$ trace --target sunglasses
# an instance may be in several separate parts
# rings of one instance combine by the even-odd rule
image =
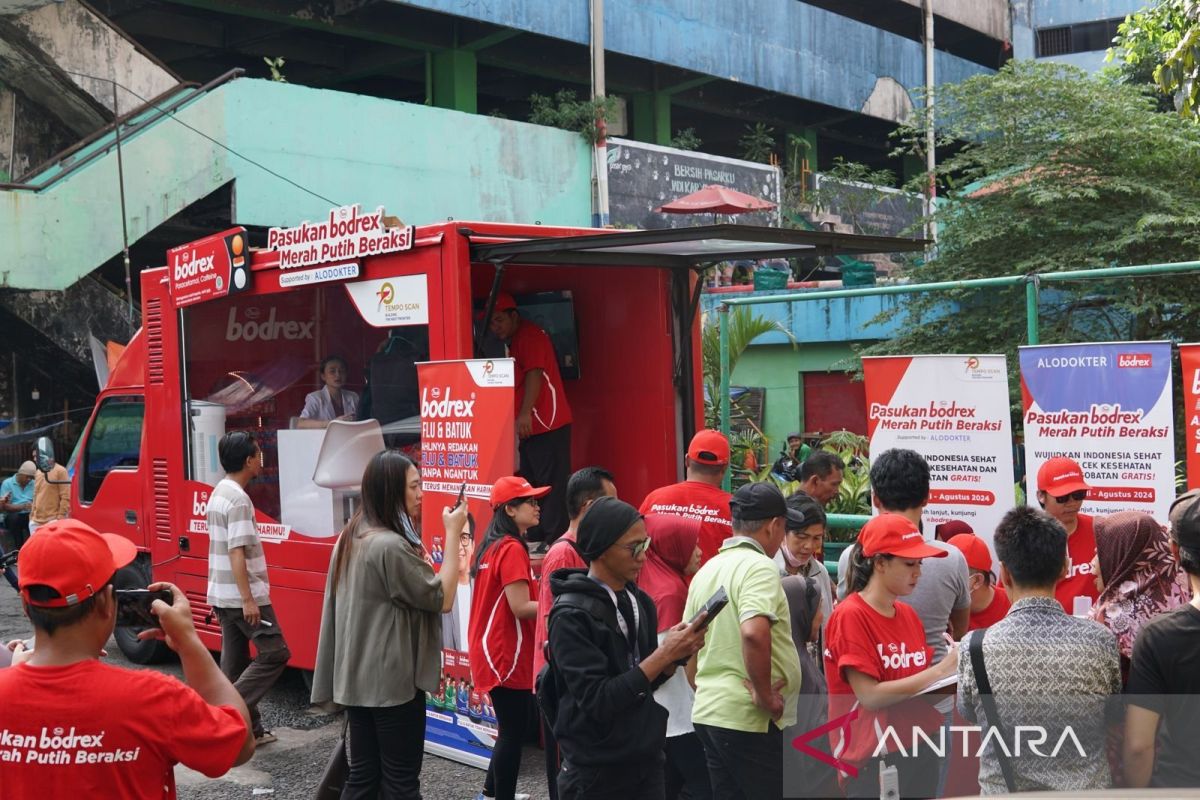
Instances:
[[[1078,490],[1078,491],[1062,496],[1054,496],[1054,498],[1058,503],[1063,504],[1073,501],[1080,502],[1086,499],[1089,491],[1083,490]]]
[[[620,546],[629,551],[632,556],[636,558],[644,554],[648,549],[651,543],[651,538],[648,537],[638,542],[630,544],[622,544]]]

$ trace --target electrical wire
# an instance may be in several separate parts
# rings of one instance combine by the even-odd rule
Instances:
[[[220,148],[282,181],[334,207],[339,207],[345,204],[334,201],[239,152],[222,142],[178,118],[175,113],[165,111],[137,92],[115,80],[63,68],[55,67],[64,74],[112,84],[123,90],[141,102],[143,108],[151,108]],[[47,65],[16,56],[5,56],[5,60],[18,61],[50,72]],[[118,109],[113,109],[114,116],[118,116]]]

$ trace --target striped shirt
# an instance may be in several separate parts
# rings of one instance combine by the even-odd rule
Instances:
[[[254,508],[249,496],[239,484],[225,477],[215,487],[209,499],[207,509],[207,527],[209,538],[208,579],[207,601],[212,607],[241,609],[242,598],[231,568],[229,553],[232,548],[244,547],[249,584],[254,601],[260,606],[270,604],[267,564],[254,520]]]

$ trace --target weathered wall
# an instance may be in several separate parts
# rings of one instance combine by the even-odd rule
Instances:
[[[240,159],[168,118],[124,141],[124,175],[130,241],[134,241],[192,203],[234,179],[238,222],[256,225],[292,224],[326,214],[332,202],[382,206],[415,225],[452,218],[582,225],[590,220],[590,150],[576,133],[522,123],[375,98],[265,81],[237,80],[201,97],[178,112],[179,119],[251,160]],[[116,158],[111,152],[42,192],[0,191],[0,287],[64,289],[119,252],[122,246]],[[291,179],[309,192],[278,179],[262,166]]]
[[[607,0],[605,7],[605,44],[609,50],[783,93],[852,111],[872,114],[905,109],[905,103],[896,97],[879,97],[864,111],[873,93],[894,94],[890,84],[879,85],[886,78],[907,89],[923,84],[923,57],[920,43],[794,0],[745,0],[741,2],[712,2],[708,0]],[[486,4],[464,0],[410,0],[405,4],[484,20],[496,24],[584,44],[588,43],[588,4],[583,0],[490,0]],[[986,68],[940,51],[934,56],[937,83],[957,82],[975,74],[989,72]],[[977,0],[959,0],[965,5]]]
[[[1009,8],[1009,0],[934,0],[933,7],[936,16],[948,19],[1000,41],[1009,40],[1011,27]],[[922,8],[924,0],[900,0],[917,8]]]
[[[31,168],[45,161],[77,140],[77,136],[59,120],[23,95],[0,85],[0,181],[17,180]]]
[[[13,18],[12,23],[44,57],[68,74],[69,79],[109,111],[114,111],[113,80],[119,84],[116,100],[118,114],[127,112],[176,85],[179,80],[158,61],[150,57],[106,20],[74,0],[65,0],[47,5]],[[86,74],[108,80],[94,80]]]

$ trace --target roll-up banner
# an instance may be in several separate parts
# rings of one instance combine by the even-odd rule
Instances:
[[[1092,491],[1082,507],[1083,513],[1104,514],[1130,510],[1148,513],[1165,525],[1169,507],[1175,495],[1171,353],[1169,342],[1125,342],[1117,343],[1074,344],[1021,347],[1019,352],[1026,456],[1028,502],[1036,507],[1037,472],[1047,459],[1063,455],[1077,460]]]
[[[426,751],[486,770],[498,731],[490,697],[474,690],[467,651],[468,616],[471,605],[470,563],[474,555],[474,537],[464,537],[457,553],[446,553],[441,517],[444,507],[453,506],[464,484],[469,508],[480,536],[492,517],[488,500],[493,482],[514,472],[514,403],[515,369],[513,359],[478,359],[417,364],[420,390],[422,501],[422,537],[429,557],[436,571],[447,558],[459,559],[460,581],[452,610],[443,615],[443,653],[441,681],[437,691],[426,694]]]
[[[1200,344],[1179,344],[1184,401],[1183,410],[1187,436],[1185,441],[1186,453],[1187,488],[1191,490],[1200,486]]]
[[[1003,355],[938,355],[863,358],[868,414],[869,453],[872,460],[890,448],[912,449],[924,456],[931,470],[930,499],[923,516],[925,538],[932,538],[936,525],[952,520],[962,520],[990,544],[996,524],[1015,502],[1011,431],[1006,361]]]

